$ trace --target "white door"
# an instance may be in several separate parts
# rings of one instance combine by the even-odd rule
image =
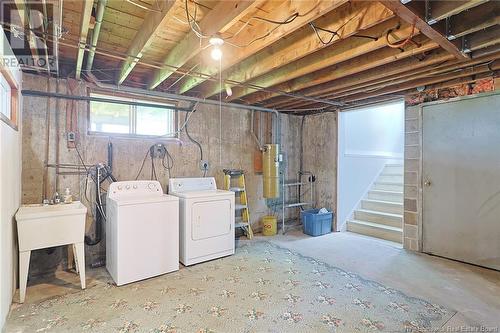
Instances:
[[[486,95],[452,102],[423,106],[423,248],[424,252],[496,269],[500,269],[500,95]]]

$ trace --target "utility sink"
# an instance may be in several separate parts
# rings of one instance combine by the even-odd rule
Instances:
[[[19,248],[20,303],[24,302],[30,254],[32,250],[54,247],[55,246],[72,245],[77,265],[77,272],[79,270],[82,289],[85,289],[85,271],[84,244],[85,222],[87,209],[80,201],[76,201],[69,204],[45,205],[35,204],[21,206],[16,214]]]

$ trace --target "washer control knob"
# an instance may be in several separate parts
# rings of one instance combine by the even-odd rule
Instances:
[[[155,184],[153,183],[148,183],[148,186],[147,184],[148,189],[153,190],[155,188]]]
[[[137,185],[133,185],[133,188],[136,189],[138,188]]]
[[[118,190],[122,190],[122,186],[118,186]]]
[[[130,185],[126,185],[126,189],[129,190],[130,189]]]

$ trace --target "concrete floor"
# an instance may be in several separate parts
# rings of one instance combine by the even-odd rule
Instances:
[[[270,237],[256,236],[257,240],[267,240],[300,253],[320,260],[348,271],[357,273],[364,277],[402,291],[411,296],[419,297],[454,309],[458,313],[443,327],[451,331],[464,331],[462,327],[482,327],[492,328],[491,332],[500,332],[500,272],[486,269],[424,254],[414,253],[403,250],[399,244],[380,240],[347,232],[335,233],[315,238],[304,235],[301,231],[291,231],[284,235]],[[78,276],[69,272],[58,272],[53,276],[35,281],[30,281],[26,299],[26,303],[35,303],[59,295],[79,291],[79,283]],[[107,273],[104,268],[87,270],[87,284],[89,288]],[[19,306],[17,294],[15,295],[13,307]]]
[[[493,332],[500,332],[500,272],[429,255],[407,251],[401,248],[400,244],[385,241],[348,232],[335,233],[318,237],[310,237],[299,231],[291,231],[284,236],[280,235],[273,237],[272,242],[307,256],[313,257],[327,263],[349,271],[357,273],[364,277],[402,291],[411,296],[419,297],[454,309],[458,312],[446,325],[451,330],[460,326],[477,327],[481,326],[494,328]]]

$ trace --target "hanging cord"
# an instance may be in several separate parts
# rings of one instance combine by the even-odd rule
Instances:
[[[420,46],[420,45],[412,40],[413,37],[415,32],[415,23],[413,23],[412,28],[412,30],[409,36],[403,41],[399,43],[391,43],[389,40],[389,35],[392,31],[392,29],[389,30],[386,34],[386,40],[387,46],[389,46],[391,48],[402,48],[411,42],[413,44],[418,47]]]
[[[342,38],[338,32],[342,29],[353,20],[357,18],[357,17],[361,15],[359,14],[353,16],[339,27],[336,30],[332,30],[324,28],[319,27],[315,25],[311,21],[309,24],[322,44],[325,45],[329,45],[333,40],[336,36],[340,39]],[[365,35],[355,34],[351,36],[353,37],[364,38],[374,40],[378,40],[378,38],[376,37],[369,36]],[[323,40],[323,39],[319,33],[319,31],[325,32],[331,34],[330,37],[328,41]]]
[[[187,119],[188,115],[187,113],[185,117],[186,119],[186,124],[184,128],[185,132],[187,136],[190,141],[197,145],[200,151],[200,161],[203,161],[203,149],[200,143],[193,138],[191,136],[189,133],[187,123]],[[195,110],[194,108],[192,112],[196,111]]]

